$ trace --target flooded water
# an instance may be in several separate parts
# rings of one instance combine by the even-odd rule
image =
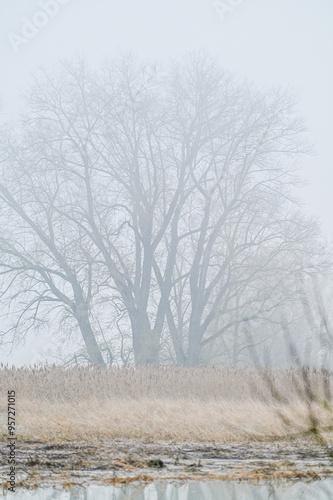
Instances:
[[[14,494],[9,493],[6,498],[16,498],[22,500],[131,500],[250,500],[295,500],[299,499],[306,500],[327,500],[333,498],[333,479],[325,479],[320,481],[304,482],[265,482],[257,484],[245,482],[226,482],[222,481],[198,482],[193,481],[181,484],[154,483],[144,486],[133,485],[121,487],[92,485],[86,488],[74,486],[71,492],[52,488],[38,489],[34,491],[21,490]],[[4,494],[0,498],[5,498]]]

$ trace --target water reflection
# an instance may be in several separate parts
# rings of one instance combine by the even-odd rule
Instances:
[[[90,486],[86,489],[78,486],[74,487],[71,492],[52,488],[39,489],[35,491],[19,491],[14,495],[8,494],[7,498],[15,496],[15,498],[23,500],[130,500],[219,500],[223,499],[232,500],[295,500],[299,499],[310,500],[325,500],[333,498],[333,479],[320,480],[309,483],[303,482],[249,484],[247,483],[214,481],[210,482],[190,482],[183,484],[166,484],[156,483],[145,486],[127,486],[122,488],[111,486]],[[2,494],[0,498],[5,498]]]

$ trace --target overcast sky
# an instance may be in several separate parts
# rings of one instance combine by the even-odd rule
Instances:
[[[293,88],[300,92],[300,110],[306,121],[309,139],[316,145],[317,154],[304,160],[302,171],[309,184],[299,193],[307,203],[307,210],[321,218],[324,232],[329,239],[333,239],[333,167],[331,157],[333,129],[333,70],[332,66],[333,32],[333,0],[229,0],[221,1],[203,0],[0,0],[1,9],[0,28],[1,39],[0,48],[1,75],[0,80],[0,99],[3,104],[3,117],[7,118],[19,108],[18,94],[29,84],[30,77],[42,65],[53,67],[59,59],[82,54],[93,64],[97,64],[107,57],[115,55],[121,50],[132,50],[140,56],[161,60],[182,55],[187,51],[204,48],[220,61],[226,69],[235,71],[250,78],[261,87],[267,85],[280,85]],[[26,349],[15,353],[15,361],[26,359]],[[37,349],[37,344],[28,349]]]

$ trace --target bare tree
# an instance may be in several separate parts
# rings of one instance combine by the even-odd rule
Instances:
[[[206,61],[194,59],[176,70],[172,84],[178,104],[173,122],[179,129],[192,159],[188,167],[194,188],[178,220],[178,267],[174,269],[173,286],[168,317],[169,328],[178,362],[182,359],[190,366],[199,365],[202,350],[230,330],[236,331],[239,324],[272,316],[273,309],[288,301],[298,293],[294,283],[299,274],[319,270],[319,262],[324,259],[325,251],[315,238],[319,235],[318,224],[300,213],[292,192],[298,180],[292,159],[308,151],[301,138],[303,129],[302,121],[294,116],[295,98],[283,91],[258,92],[245,83],[241,84]]]
[[[62,202],[61,183],[56,170],[45,172],[29,149],[21,147],[19,153],[12,156],[10,165],[6,162],[5,182],[0,183],[0,199],[2,211],[2,223],[0,243],[1,266],[4,288],[1,295],[4,300],[8,295],[10,305],[17,304],[19,315],[11,331],[18,332],[21,325],[26,334],[31,326],[36,328],[38,323],[42,325],[46,322],[46,318],[52,313],[55,320],[55,311],[60,308],[65,315],[73,318],[79,327],[91,362],[95,364],[104,364],[89,318],[89,310],[94,290],[94,270],[93,262],[97,254],[89,251],[89,244],[67,218],[60,217],[57,208]]]
[[[284,291],[295,275],[314,266],[310,256],[320,250],[315,243],[316,224],[295,211],[292,190],[296,182],[292,159],[306,150],[301,139],[303,129],[301,121],[293,116],[294,99],[282,91],[260,92],[251,85],[224,72],[208,57],[195,55],[165,71],[154,65],[138,63],[131,55],[113,61],[96,74],[88,70],[82,61],[64,65],[61,74],[44,73],[27,95],[28,109],[17,141],[10,140],[3,153],[3,181],[0,186],[0,195],[4,216],[7,220],[2,236],[2,267],[8,283],[6,293],[13,297],[18,287],[31,297],[23,310],[35,308],[31,323],[37,322],[40,303],[59,304],[77,320],[92,362],[103,362],[91,321],[93,304],[108,298],[112,315],[112,300],[121,303],[121,317],[125,315],[131,327],[135,364],[159,364],[161,345],[172,345],[177,364],[198,365],[202,350],[236,325],[266,315],[286,299]]]

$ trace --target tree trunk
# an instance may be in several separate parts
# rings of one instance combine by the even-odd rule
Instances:
[[[200,332],[200,323],[202,311],[202,308],[195,299],[192,311],[191,316],[189,327],[189,339],[187,356],[186,365],[192,367],[199,366],[200,362],[201,354],[201,345],[202,335]]]
[[[159,366],[159,359],[160,341],[158,333],[150,328],[149,320],[145,315],[141,315],[136,311],[135,315],[131,317],[131,321],[133,336],[133,343],[135,363],[136,366],[152,365]]]
[[[201,350],[200,341],[200,337],[199,339],[197,335],[190,334],[189,337],[189,342],[187,355],[186,362],[186,366],[191,367],[196,367],[200,365]]]
[[[170,308],[168,308],[167,313],[167,317],[168,325],[176,357],[177,366],[185,366],[186,364],[186,356],[185,356],[181,340],[180,333],[177,328],[174,321]]]
[[[104,361],[89,320],[87,303],[83,303],[78,305],[75,310],[75,316],[78,322],[79,327],[91,362],[94,365],[105,367],[106,366]]]

